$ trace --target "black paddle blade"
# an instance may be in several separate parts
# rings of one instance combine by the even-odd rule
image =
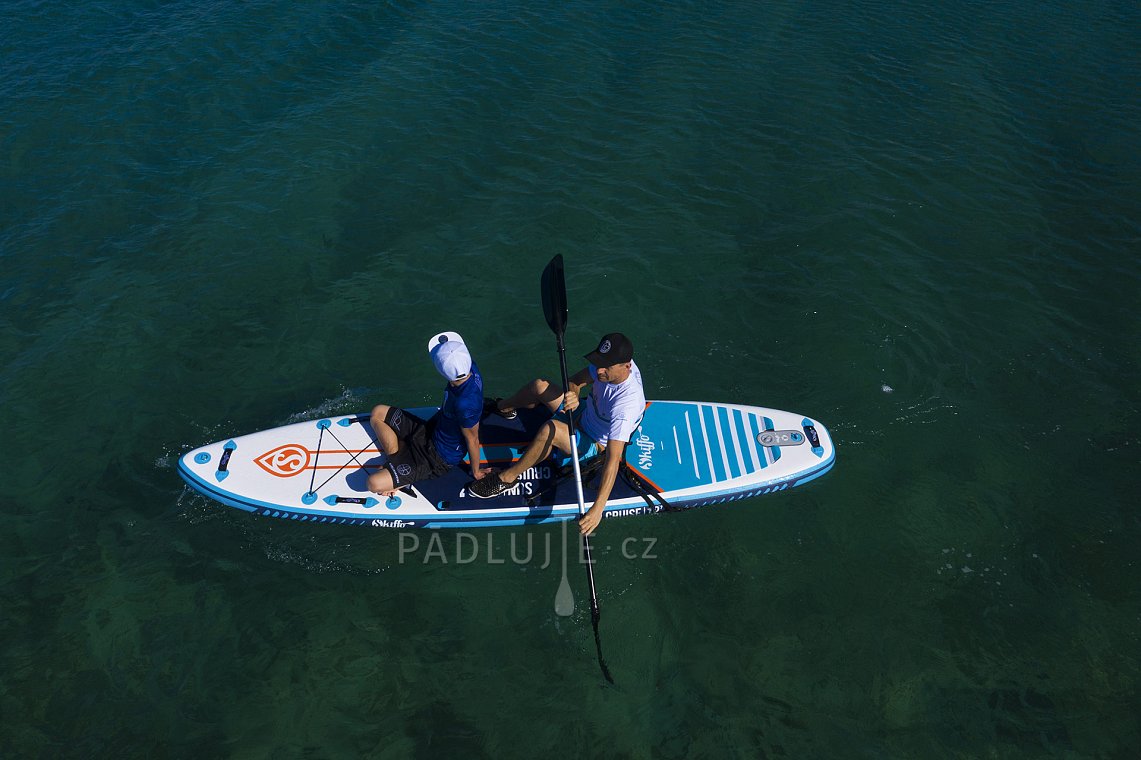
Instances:
[[[542,275],[541,286],[544,312],[546,320],[551,329],[556,335],[561,337],[565,331],[567,320],[567,306],[563,260],[561,254],[553,257],[544,270]]]

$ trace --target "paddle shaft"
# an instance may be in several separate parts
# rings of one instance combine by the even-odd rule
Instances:
[[[605,678],[612,685],[614,680],[603,658],[599,629],[600,611],[593,572],[593,563],[589,535],[582,534],[582,545],[590,593],[591,618],[599,664]],[[578,458],[578,441],[573,414],[569,410],[566,416],[573,451],[571,455],[580,516],[585,514],[585,509],[580,466]],[[565,345],[562,331],[556,333],[564,390],[570,388],[565,352]]]
[[[578,455],[578,438],[573,413],[569,411],[566,416],[572,448],[574,449],[571,456],[577,497],[580,516],[586,512],[581,476],[581,470]],[[591,595],[591,608],[592,620],[596,628],[600,614],[592,568],[592,562],[590,542],[587,535],[582,535],[583,553],[586,565]],[[563,388],[569,390],[570,386],[565,350],[564,336],[561,332],[556,334]]]
[[[566,293],[562,257],[556,254],[544,270],[542,278],[542,297],[545,317],[556,338],[564,393],[571,388],[567,367],[564,336],[567,319]],[[599,628],[600,613],[594,577],[590,543],[588,535],[582,534],[582,546],[590,590],[592,623],[599,665],[607,681],[613,685],[614,681],[603,658]],[[586,512],[582,487],[581,472],[578,456],[578,441],[573,414],[567,409],[567,424],[572,449],[571,454],[580,519]]]

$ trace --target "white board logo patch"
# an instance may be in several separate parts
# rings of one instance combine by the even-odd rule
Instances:
[[[604,340],[599,347],[599,352],[603,354],[608,353],[611,349],[611,342],[608,340]]]

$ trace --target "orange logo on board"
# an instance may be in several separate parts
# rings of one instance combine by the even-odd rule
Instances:
[[[309,463],[310,453],[307,449],[297,444],[284,444],[256,458],[255,462],[266,471],[272,475],[283,478],[294,476],[306,468]]]

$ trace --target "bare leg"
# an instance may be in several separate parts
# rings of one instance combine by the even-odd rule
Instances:
[[[571,453],[573,447],[570,442],[569,430],[566,424],[558,420],[547,420],[518,462],[499,473],[499,477],[502,482],[508,484],[512,483],[524,472],[551,454],[552,447],[556,447],[565,452]]]
[[[560,386],[545,379],[539,378],[532,381],[522,387],[511,397],[500,402],[499,407],[500,411],[508,412],[521,408],[533,408],[541,403],[553,412],[558,409],[564,392]]]
[[[381,453],[391,455],[399,452],[399,440],[395,432],[385,421],[391,406],[381,404],[373,408],[370,418],[370,425],[378,442]]]
[[[391,474],[386,467],[382,467],[381,469],[369,476],[367,488],[371,492],[386,496],[394,496],[396,492]]]
[[[395,432],[385,421],[390,409],[388,405],[381,404],[373,408],[370,418],[370,425],[378,442],[381,452],[390,456],[398,452],[400,443]],[[372,492],[387,496],[395,495],[395,488],[391,474],[386,467],[381,469],[369,476],[367,488]]]

